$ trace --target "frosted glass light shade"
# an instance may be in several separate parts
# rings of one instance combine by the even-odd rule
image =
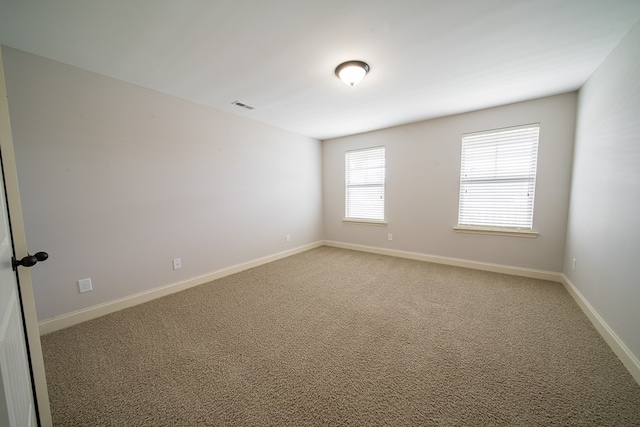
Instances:
[[[353,86],[363,80],[369,70],[369,65],[361,61],[349,61],[339,65],[335,71],[336,76],[346,84],[350,86]]]

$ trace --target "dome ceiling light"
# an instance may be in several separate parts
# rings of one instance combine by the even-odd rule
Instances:
[[[336,68],[335,72],[336,76],[346,84],[350,86],[353,86],[363,80],[366,75],[370,69],[369,65],[364,62],[360,61],[348,61],[341,64]]]

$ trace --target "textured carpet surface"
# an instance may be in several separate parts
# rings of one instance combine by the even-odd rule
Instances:
[[[44,336],[43,345],[54,425],[112,426],[300,426],[541,425],[640,426],[640,388],[560,284],[326,247],[322,247]]]

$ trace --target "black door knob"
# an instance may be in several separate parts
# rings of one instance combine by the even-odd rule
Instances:
[[[44,261],[48,259],[48,254],[45,252],[39,252],[34,255],[28,255],[19,260],[16,260],[15,257],[12,257],[12,263],[14,272],[18,266],[31,267],[40,261]]]
[[[34,255],[37,260],[37,261],[41,262],[47,260],[48,258],[48,253],[44,252],[38,252]]]

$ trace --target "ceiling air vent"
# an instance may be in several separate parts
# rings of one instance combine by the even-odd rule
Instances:
[[[256,108],[252,106],[238,101],[235,101],[230,104],[232,104],[248,110],[252,110]]]

